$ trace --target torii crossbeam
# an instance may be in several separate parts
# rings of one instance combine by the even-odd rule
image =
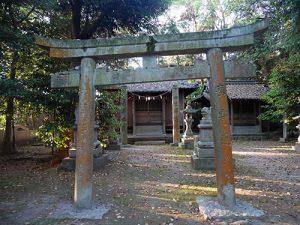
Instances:
[[[81,59],[80,72],[73,72],[69,77],[53,76],[52,81],[52,87],[75,87],[79,85],[78,137],[77,148],[74,201],[78,208],[89,208],[92,204],[92,158],[94,107],[94,85],[106,85],[184,79],[210,77],[210,91],[212,111],[212,119],[214,135],[216,163],[216,170],[219,202],[226,206],[235,206],[235,193],[231,141],[229,123],[227,98],[225,84],[226,64],[224,70],[223,53],[243,50],[254,44],[255,38],[267,29],[267,21],[263,20],[247,26],[209,32],[189,33],[178,34],[117,38],[85,40],[54,40],[40,37],[36,37],[36,44],[48,50],[51,57],[72,60]],[[164,73],[157,76],[155,69],[148,69],[143,78],[137,75],[138,71],[106,72],[96,69],[96,59],[125,58],[158,55],[198,54],[207,53],[208,63],[188,68],[171,68],[159,69]],[[183,77],[180,72],[185,73]]]

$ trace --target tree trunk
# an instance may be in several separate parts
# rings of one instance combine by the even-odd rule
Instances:
[[[80,0],[70,0],[70,3],[72,11],[72,20],[71,24],[72,28],[72,39],[80,39],[81,31],[81,14],[83,2]]]
[[[11,154],[16,152],[15,143],[13,143],[12,134],[12,125],[14,110],[14,102],[13,104],[14,99],[13,97],[9,97],[7,101],[6,114],[6,120],[4,137],[2,145],[2,153],[5,154]]]
[[[13,131],[14,133],[14,129],[12,129],[13,124],[14,108],[14,97],[8,97],[7,99],[6,114],[5,112],[6,118],[6,120],[4,138],[2,144],[2,153],[5,154],[12,154],[16,152],[15,143],[15,138],[11,138],[14,136]],[[14,51],[11,65],[10,76],[10,80],[14,80],[16,76],[16,65],[18,58],[18,53]]]

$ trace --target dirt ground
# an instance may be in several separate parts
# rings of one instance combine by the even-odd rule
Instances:
[[[164,224],[175,225],[216,224],[224,225],[253,224],[300,224],[300,154],[292,150],[291,143],[286,144],[268,141],[235,141],[233,145],[235,164],[236,194],[238,198],[246,201],[265,212],[265,216],[258,218],[240,218],[220,219],[204,221],[197,209],[195,198],[199,196],[212,196],[216,195],[215,171],[194,171],[190,165],[190,158],[192,151],[183,150],[166,145],[156,146],[133,146],[125,148],[118,152],[109,152],[112,162],[101,171],[94,173],[94,204],[102,204],[111,208],[101,220],[59,219],[54,219],[50,216],[60,202],[72,202],[74,185],[74,172],[57,172],[56,168],[50,168],[47,160],[51,151],[43,147],[31,146],[19,148],[20,154],[14,158],[2,157],[0,161],[0,224],[4,225],[32,224],[41,225],[66,224],[78,225],[82,224],[89,225],[97,224],[106,225],[160,225]]]

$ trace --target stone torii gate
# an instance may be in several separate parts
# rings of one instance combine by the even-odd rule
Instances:
[[[223,30],[209,32],[189,33],[178,34],[102,39],[80,40],[56,40],[39,37],[36,38],[36,44],[50,51],[50,57],[72,60],[81,60],[80,72],[75,70],[68,75],[54,75],[51,79],[52,87],[79,87],[78,132],[74,200],[77,208],[90,208],[92,204],[93,138],[95,111],[94,101],[95,97],[95,86],[105,86],[134,83],[189,79],[196,79],[210,77],[210,91],[212,111],[212,119],[214,134],[218,196],[219,203],[226,206],[235,206],[235,193],[231,142],[228,111],[228,107],[225,84],[225,73],[229,78],[241,72],[235,73],[236,69],[243,69],[244,65],[230,65],[224,68],[223,53],[243,50],[254,44],[255,37],[267,29],[267,21],[260,21],[251,25]],[[96,69],[96,59],[127,58],[160,55],[193,54],[206,53],[208,63],[203,62],[192,67],[158,68],[148,68],[141,70],[107,71],[100,69]]]

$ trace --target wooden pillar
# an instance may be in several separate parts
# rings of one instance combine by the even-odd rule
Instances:
[[[136,112],[135,105],[135,100],[133,96],[132,103],[132,117],[133,131],[133,135],[136,135],[136,119],[135,110]]]
[[[179,90],[178,86],[174,85],[172,89],[172,114],[173,132],[173,144],[177,145],[180,141],[180,131],[179,110]]]
[[[254,119],[253,123],[254,121],[254,126],[258,125],[257,124],[257,114],[256,116],[257,108],[256,110],[257,107],[256,100],[253,100],[253,118],[254,116],[253,121]]]
[[[259,123],[259,132],[262,133],[262,123],[261,119],[258,119]],[[258,115],[262,114],[261,113],[261,104],[259,100],[258,101]]]
[[[166,98],[162,97],[162,133],[165,134],[166,134],[166,123],[165,108],[165,99]]]
[[[81,61],[81,68],[80,85],[79,94],[78,117],[78,139],[76,157],[75,184],[75,191],[74,196],[75,204],[77,208],[90,208],[92,205],[92,184],[93,162],[93,153],[94,131],[95,109],[95,100],[94,77],[94,73],[96,65],[95,61],[91,58],[83,58]]]
[[[182,108],[180,108],[180,111],[184,112],[183,111],[185,108],[184,99],[184,95],[183,91],[181,91],[182,95],[178,94],[182,97],[181,98],[180,100],[182,104]],[[185,115],[183,112],[181,116],[182,125],[183,131],[182,129],[183,133],[186,129],[186,125],[184,121],[185,119]]]
[[[231,133],[233,136],[234,130],[234,116],[233,112],[234,114],[233,109],[233,101],[231,98],[230,103],[231,111],[230,109],[231,115],[230,114],[231,118]]]
[[[120,117],[121,122],[122,122],[120,131],[121,135],[121,143],[124,145],[128,144],[128,134],[127,130],[128,126],[128,93],[126,85],[122,86],[122,98],[120,102],[121,106]]]
[[[226,93],[224,70],[223,54],[221,49],[218,48],[214,48],[209,50],[207,54],[208,61],[210,68],[210,93],[212,112],[212,119],[214,138],[214,142],[216,162],[216,171],[218,191],[218,199],[219,203],[230,208],[236,204],[235,193],[234,179],[233,166],[232,151],[230,129],[228,107],[228,99]]]

